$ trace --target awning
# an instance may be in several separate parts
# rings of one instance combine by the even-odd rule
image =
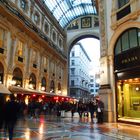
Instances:
[[[15,86],[10,86],[9,89],[12,93],[21,94],[34,94],[43,95],[44,94],[51,95],[51,94],[46,92],[29,89],[26,89],[21,87]]]
[[[46,92],[29,89],[27,89],[20,87],[14,86],[10,86],[9,89],[12,93],[21,94],[31,94],[44,95],[52,97],[55,96],[68,98],[72,98],[73,97],[61,95],[53,93]]]
[[[3,94],[13,94],[8,90],[7,86],[6,88],[3,84],[0,84],[0,93]]]

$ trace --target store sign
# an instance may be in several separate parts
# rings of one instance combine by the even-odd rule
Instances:
[[[114,61],[115,67],[115,72],[117,69],[117,71],[129,68],[131,68],[135,67],[140,66],[140,47],[136,47],[138,48],[134,48],[124,52],[116,56],[115,57],[115,63]]]

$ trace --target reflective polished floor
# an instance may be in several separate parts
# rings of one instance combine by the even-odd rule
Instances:
[[[73,118],[69,117],[64,117],[64,118],[52,116],[43,116],[43,115],[38,119],[32,118],[34,119],[19,120],[16,126],[16,128],[14,132],[14,139],[12,140],[140,140],[140,126],[131,125],[120,123],[109,123],[97,124],[95,119],[93,123],[91,122],[90,118],[84,117],[80,120],[78,116]],[[0,132],[0,140],[8,140],[8,138],[7,133],[5,137],[3,129]]]

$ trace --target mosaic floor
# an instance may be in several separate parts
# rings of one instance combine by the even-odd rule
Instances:
[[[91,123],[90,119],[85,117],[86,118],[79,119],[78,117],[70,118],[71,117],[63,118],[58,118],[54,116],[40,116],[40,118],[38,119],[33,119],[19,120],[16,126],[16,128],[14,132],[14,140],[140,140],[140,126],[136,126],[134,125],[110,123],[98,124],[97,124],[95,120],[94,123]],[[8,134],[5,134],[3,130],[0,130],[0,140],[8,140]]]

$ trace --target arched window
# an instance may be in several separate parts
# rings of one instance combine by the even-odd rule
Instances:
[[[125,51],[130,50],[128,49],[134,48],[139,46],[140,48],[140,29],[136,28],[132,28],[130,29],[129,29],[122,33],[118,39],[115,46],[115,50],[113,51],[115,51],[115,55],[117,55],[124,52]]]
[[[44,76],[41,81],[41,89],[42,91],[46,91],[46,78]]]
[[[22,72],[19,68],[15,68],[13,72],[13,76],[12,81],[13,81],[15,86],[23,87],[22,86],[23,75]]]
[[[58,90],[61,90],[61,85],[59,81],[58,86]]]
[[[32,73],[29,78],[29,88],[34,89],[36,89],[36,78],[35,74]]]
[[[55,88],[55,85],[53,80],[51,80],[50,87],[50,92],[54,92]]]

